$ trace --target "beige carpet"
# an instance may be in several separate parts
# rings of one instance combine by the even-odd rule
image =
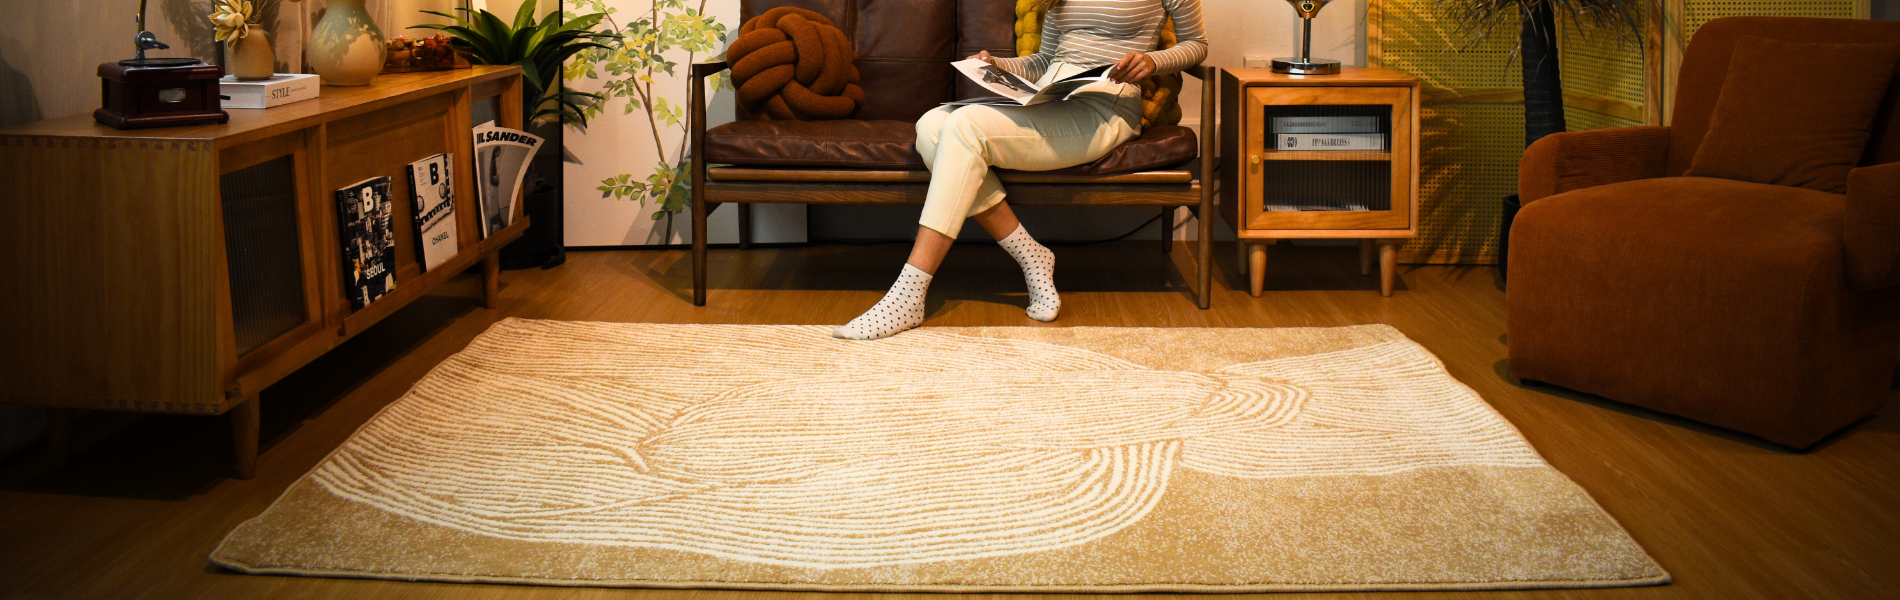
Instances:
[[[247,573],[601,586],[923,591],[1231,591],[1595,587],[1662,584],[1670,578],[1583,490],[1543,461],[1514,428],[1422,348],[1386,326],[1301,329],[1071,328],[926,328],[874,343],[832,340],[827,327],[620,324],[506,320],[443,363],[213,551],[213,563]]]

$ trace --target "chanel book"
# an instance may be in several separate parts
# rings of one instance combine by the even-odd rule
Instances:
[[[413,223],[416,233],[418,258],[426,273],[456,255],[458,248],[451,169],[451,154],[436,154],[407,166],[412,192]]]
[[[1385,135],[1377,133],[1323,133],[1321,134],[1276,134],[1276,150],[1293,151],[1385,151]]]
[[[392,226],[393,204],[390,195],[391,179],[377,176],[335,191],[339,214],[338,226],[343,253],[342,264],[347,296],[355,309],[359,310],[396,288],[394,239]]]
[[[319,76],[314,74],[275,74],[271,78],[252,81],[242,81],[228,75],[219,80],[222,108],[264,109],[319,97],[321,86]]]

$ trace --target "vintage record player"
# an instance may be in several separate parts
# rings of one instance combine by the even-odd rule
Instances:
[[[168,45],[157,40],[154,34],[145,29],[145,1],[141,0],[138,18],[139,31],[135,38],[136,58],[100,65],[97,72],[102,81],[102,107],[94,112],[95,120],[113,127],[123,129],[216,123],[226,123],[230,115],[221,109],[219,80],[223,75],[223,68],[190,58],[146,58],[147,49],[168,49]]]

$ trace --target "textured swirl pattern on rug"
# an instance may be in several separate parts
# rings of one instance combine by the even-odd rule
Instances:
[[[1417,344],[1397,342],[1291,358],[1235,364],[1209,372],[1163,371],[1092,351],[1053,344],[920,330],[876,342],[836,341],[823,327],[642,325],[637,330],[589,324],[510,320],[497,326],[443,364],[363,429],[311,475],[331,493],[421,521],[507,539],[655,547],[768,564],[818,568],[868,567],[1015,554],[1060,548],[1099,539],[1140,521],[1160,501],[1178,467],[1239,478],[1381,474],[1446,465],[1546,467],[1513,429]]]

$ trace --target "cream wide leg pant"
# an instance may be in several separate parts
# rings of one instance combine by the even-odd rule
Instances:
[[[1138,136],[1142,105],[1138,85],[1101,82],[1078,89],[1066,100],[1030,106],[989,105],[943,106],[928,112],[918,120],[916,147],[932,174],[919,224],[955,239],[965,219],[991,209],[1004,200],[1006,190],[990,166],[1029,171],[1054,170],[1093,162],[1123,143]],[[1062,63],[1051,63],[1039,86],[1087,69]]]

